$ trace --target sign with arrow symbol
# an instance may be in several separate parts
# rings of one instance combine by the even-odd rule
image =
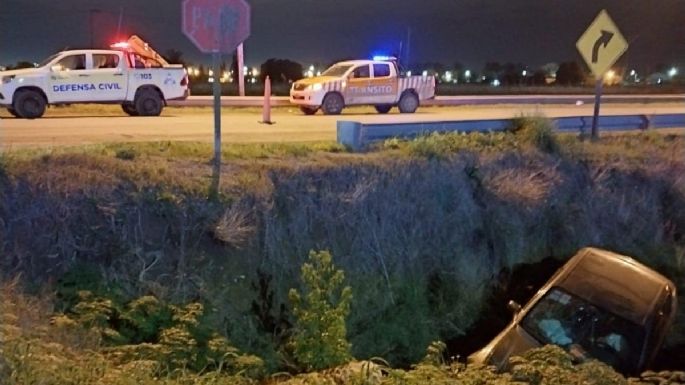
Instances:
[[[601,78],[604,74],[628,48],[628,44],[606,11],[602,10],[589,27],[577,41],[576,46],[587,64],[596,78]]]
[[[628,48],[628,44],[606,11],[602,10],[589,27],[578,40],[576,44],[578,50],[596,78],[595,87],[595,102],[592,126],[591,137],[594,141],[599,137],[598,122],[600,110],[604,74]],[[585,132],[581,132],[581,137],[585,136]]]

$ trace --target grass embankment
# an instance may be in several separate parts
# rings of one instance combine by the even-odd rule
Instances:
[[[515,133],[427,136],[408,142],[389,140],[365,155],[348,153],[335,143],[226,146],[219,200],[207,200],[211,172],[209,144],[175,143],[122,144],[4,154],[0,166],[0,236],[3,254],[0,270],[5,277],[21,276],[31,292],[46,287],[88,290],[110,300],[119,314],[129,314],[132,300],[148,294],[166,303],[185,304],[198,300],[207,311],[204,323],[241,350],[263,358],[266,372],[292,368],[285,342],[293,321],[286,297],[289,288],[298,287],[297,273],[309,250],[330,249],[354,293],[347,328],[354,358],[384,357],[393,366],[419,362],[431,341],[459,338],[472,326],[491,291],[515,265],[549,257],[566,258],[582,246],[593,245],[632,255],[675,280],[682,292],[685,287],[685,138],[674,135],[645,134],[607,137],[596,143],[578,141],[574,136],[553,136],[546,121],[522,119]],[[684,342],[682,311],[668,343]],[[58,301],[56,311],[70,310]]]

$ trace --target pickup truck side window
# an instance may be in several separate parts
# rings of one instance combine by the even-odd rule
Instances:
[[[373,64],[374,78],[389,77],[391,73],[389,64]]]
[[[363,65],[354,69],[352,73],[352,78],[369,78],[370,74],[369,65]]]
[[[117,68],[119,64],[119,56],[115,54],[93,54],[93,69],[110,69]]]
[[[60,69],[67,71],[85,70],[86,58],[86,54],[81,54],[77,55],[70,55],[63,58],[56,64],[62,67]]]

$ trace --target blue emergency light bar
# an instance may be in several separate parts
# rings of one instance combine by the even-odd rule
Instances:
[[[378,56],[373,56],[373,60],[376,61],[394,61],[398,59],[392,56],[376,55]]]

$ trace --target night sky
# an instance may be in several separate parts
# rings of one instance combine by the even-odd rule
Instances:
[[[439,62],[449,65],[459,62],[470,68],[479,69],[488,61],[523,63],[534,68],[546,63],[580,59],[574,43],[601,9],[606,8],[631,45],[620,64],[649,71],[657,64],[685,66],[685,0],[346,0],[252,0],[252,34],[245,44],[246,63],[254,67],[271,57],[292,59],[306,65],[313,63],[327,64],[339,58],[364,58],[376,53],[397,53],[402,40],[406,48],[407,31],[411,29],[410,62]],[[65,47],[88,47],[90,42],[89,15],[93,16],[96,27],[93,36],[97,46],[103,46],[115,38],[120,11],[123,8],[122,34],[137,33],[162,53],[171,48],[182,51],[186,61],[210,63],[209,57],[202,55],[180,31],[181,0],[0,0],[0,64],[7,65],[22,60],[38,61]],[[97,14],[88,10],[101,10]]]

